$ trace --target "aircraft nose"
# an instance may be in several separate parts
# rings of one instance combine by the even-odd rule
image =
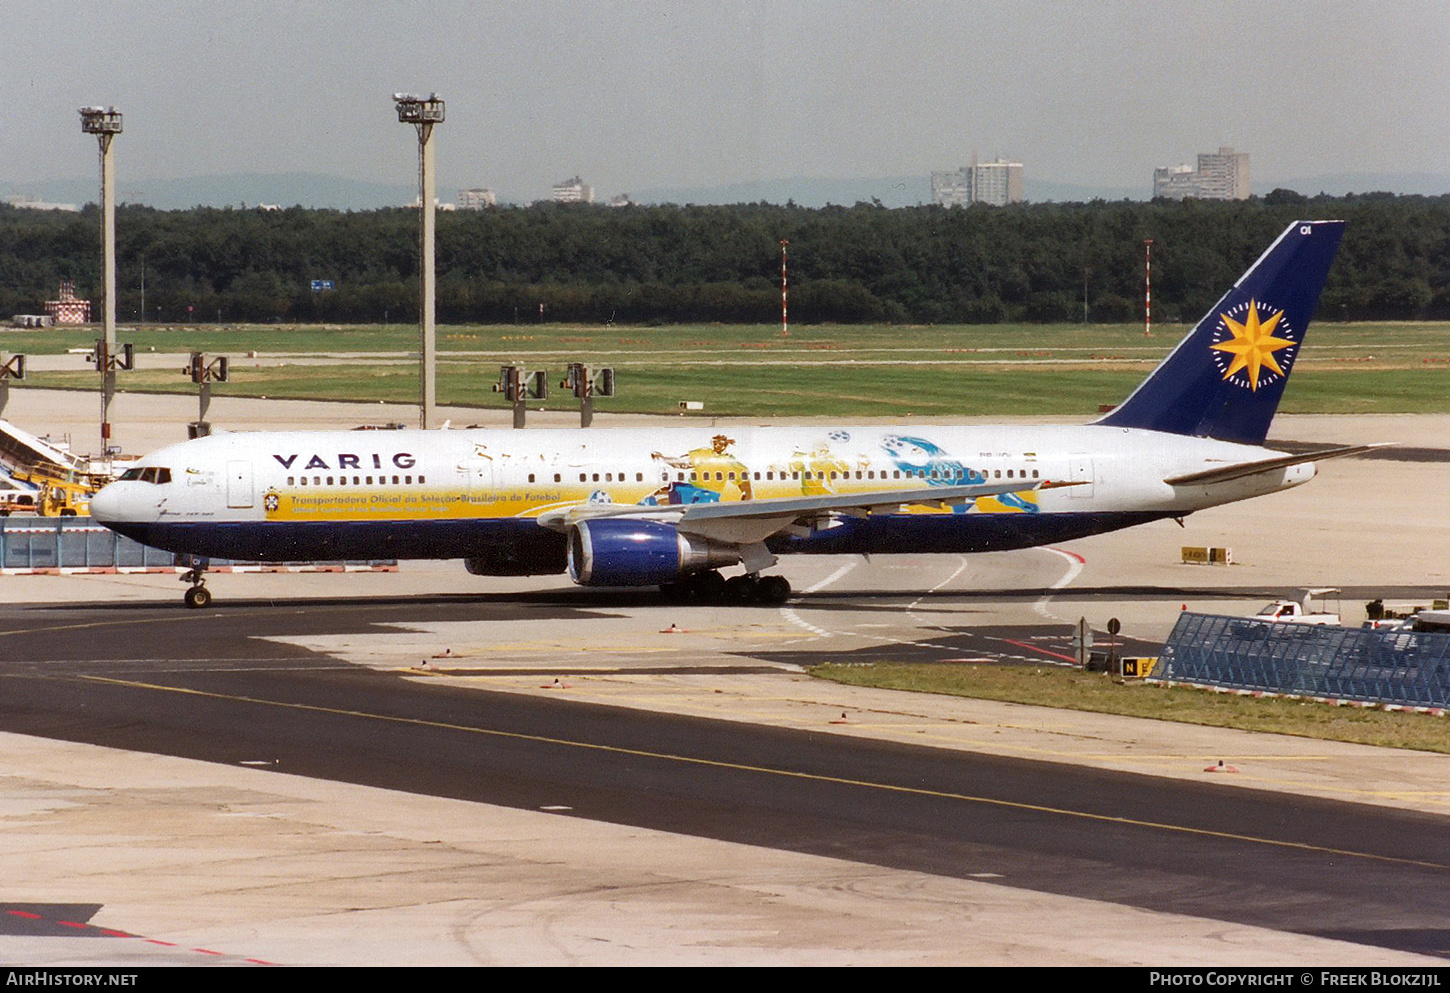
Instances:
[[[117,484],[112,483],[104,487],[91,498],[90,505],[91,516],[96,520],[102,523],[107,523],[118,520],[121,507],[121,497],[119,493]]]

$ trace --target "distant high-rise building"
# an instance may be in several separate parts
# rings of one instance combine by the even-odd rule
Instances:
[[[1022,164],[999,159],[994,162],[973,164],[953,171],[931,173],[932,203],[944,206],[964,206],[971,203],[983,203],[1001,206],[1022,201]]]
[[[592,186],[584,183],[581,177],[577,177],[557,183],[553,188],[553,200],[558,203],[581,203],[592,204],[594,200],[594,192]]]
[[[966,166],[961,169],[950,171],[932,171],[931,176],[932,203],[942,206],[965,206],[971,203],[971,191],[970,172]]]
[[[1174,167],[1161,167],[1154,170],[1153,198],[1183,199],[1190,197],[1202,199],[1237,200],[1246,199],[1250,196],[1249,153],[1236,153],[1232,147],[1220,147],[1218,153],[1202,153],[1197,156],[1197,169],[1191,169],[1185,164]]]
[[[1000,160],[994,162],[976,164],[973,168],[973,201],[1001,206],[1022,201],[1022,164]]]
[[[460,189],[458,196],[458,210],[481,210],[496,206],[496,195],[494,190],[490,188],[472,188],[468,189]]]
[[[1220,147],[1217,154],[1202,153],[1197,156],[1200,196],[1204,198],[1242,200],[1250,197],[1249,168],[1249,153],[1236,153],[1232,147]]]

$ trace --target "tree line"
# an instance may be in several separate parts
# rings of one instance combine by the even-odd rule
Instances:
[[[1152,239],[1154,320],[1192,320],[1205,311],[1291,220],[1345,218],[1346,235],[1320,305],[1322,319],[1450,319],[1450,198],[1377,194],[1309,198],[1280,189],[1262,198],[1236,202],[1176,201],[888,208],[872,203],[820,208],[764,204],[605,207],[549,204],[439,214],[437,229],[437,315],[443,323],[575,322],[670,323],[707,321],[765,323],[780,319],[781,241],[788,241],[791,322],[995,323],[1000,322],[1130,322],[1143,317],[1144,240]],[[278,211],[202,208],[176,212],[124,204],[117,210],[118,320],[151,322],[416,322],[418,303],[417,211],[405,207],[355,213],[297,207]],[[63,279],[75,279],[79,295],[100,300],[99,208],[91,204],[78,214],[27,210],[0,204],[0,316],[39,312]],[[332,289],[313,290],[313,280],[330,280]]]

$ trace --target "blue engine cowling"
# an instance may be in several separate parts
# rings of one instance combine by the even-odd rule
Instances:
[[[649,586],[672,582],[690,573],[738,563],[742,556],[737,546],[711,543],[679,533],[672,525],[656,521],[614,518],[580,522],[569,529],[568,566],[571,577],[576,584],[595,586]]]

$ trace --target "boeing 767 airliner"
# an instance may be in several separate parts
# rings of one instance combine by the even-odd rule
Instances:
[[[514,576],[568,572],[576,583],[597,586],[658,586],[675,597],[783,602],[791,593],[785,577],[764,574],[784,553],[961,553],[1022,548],[1102,533],[1287,489],[1314,477],[1314,461],[1364,450],[1346,447],[1303,457],[1262,448],[1342,235],[1342,221],[1301,221],[1291,224],[1124,403],[1091,424],[1052,426],[858,426],[680,427],[639,429],[226,433],[169,446],[142,459],[91,501],[96,520],[150,546],[197,556],[185,602],[195,607],[211,601],[202,579],[206,557],[272,561],[366,558],[461,558],[474,574]],[[726,580],[718,570],[739,566],[741,573]]]

